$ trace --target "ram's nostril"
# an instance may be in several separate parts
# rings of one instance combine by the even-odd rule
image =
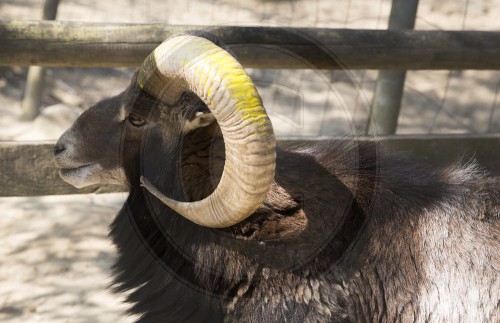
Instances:
[[[57,155],[65,151],[66,149],[65,145],[61,144],[56,144],[54,148],[54,154]]]

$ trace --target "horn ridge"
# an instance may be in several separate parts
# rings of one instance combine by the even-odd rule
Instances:
[[[192,91],[204,102],[211,111],[218,123],[223,136],[226,153],[226,159],[222,175],[217,188],[207,197],[199,201],[189,202],[179,202],[167,197],[145,178],[141,178],[142,185],[155,196],[178,213],[190,220],[200,225],[214,228],[234,225],[252,214],[264,201],[273,182],[276,165],[275,139],[271,123],[254,84],[239,62],[226,51],[208,40],[197,36],[184,34],[165,40],[146,60],[139,71],[138,84],[143,90],[168,103],[174,102],[183,91]]]

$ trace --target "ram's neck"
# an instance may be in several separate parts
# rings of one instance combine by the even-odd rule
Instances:
[[[179,171],[182,183],[182,189],[188,200],[193,201],[199,200],[204,198],[214,191],[218,184],[222,175],[224,165],[225,157],[224,143],[217,123],[210,126],[196,130],[192,133],[187,135],[183,138],[181,162]]]

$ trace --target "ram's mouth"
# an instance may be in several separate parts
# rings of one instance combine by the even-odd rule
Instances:
[[[62,174],[69,174],[75,172],[83,171],[88,168],[94,166],[94,164],[87,164],[76,167],[71,167],[57,166],[60,168],[59,173]]]
[[[99,171],[99,165],[95,164],[87,164],[76,167],[60,167],[59,172],[59,176],[66,182],[76,187],[77,188],[81,188],[90,185],[95,184],[95,179],[94,179],[96,175]]]

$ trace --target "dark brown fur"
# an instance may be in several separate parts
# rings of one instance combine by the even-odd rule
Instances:
[[[83,143],[102,153],[94,159],[121,151],[121,160],[131,190],[129,198],[111,226],[110,236],[118,250],[113,288],[116,292],[130,291],[126,300],[132,304],[130,312],[141,314],[141,322],[304,322],[405,321],[458,321],[481,322],[498,320],[500,289],[499,271],[500,187],[497,179],[489,178],[472,165],[436,169],[380,150],[375,142],[357,143],[347,138],[328,141],[312,147],[291,149],[278,149],[275,182],[262,206],[245,221],[225,229],[207,229],[191,223],[171,210],[138,185],[138,177],[143,174],[167,195],[179,200],[196,200],[207,196],[217,186],[224,160],[224,151],[219,129],[214,125],[183,135],[182,125],[205,106],[194,96],[185,96],[173,107],[157,107],[161,114],[154,116],[146,126],[137,128],[117,117],[123,109],[126,113],[155,103],[137,93],[134,82],[122,96],[98,104],[87,112],[60,141],[58,157],[63,158],[61,151],[85,154]],[[94,115],[111,123],[107,128],[88,122]],[[114,129],[108,140],[95,140],[104,129]],[[120,149],[116,146],[117,138],[122,138]]]

